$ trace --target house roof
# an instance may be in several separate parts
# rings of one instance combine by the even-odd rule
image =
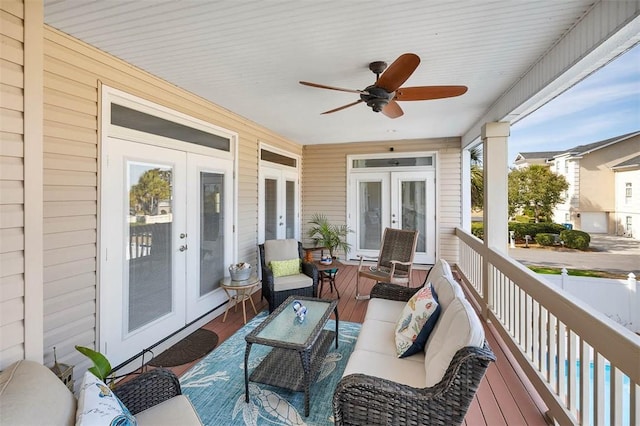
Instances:
[[[640,155],[634,157],[612,166],[612,169],[616,171],[622,171],[623,169],[640,168]]]
[[[604,140],[574,147],[565,151],[563,151],[554,156],[553,158],[566,155],[575,156],[582,156],[588,154],[592,152],[609,146],[626,140],[632,137],[640,135],[640,131],[636,131]]]
[[[516,2],[510,0],[445,2],[413,0],[399,2],[330,0],[313,2],[287,0],[255,2],[227,0],[89,2],[85,0],[44,0],[44,23],[251,120],[300,144],[415,139],[434,137],[461,137],[465,147],[476,141],[485,122],[508,120],[514,123],[638,42],[638,7],[620,7],[619,2],[589,0]],[[302,80],[348,89],[364,89],[376,80],[368,66],[371,61],[393,62],[401,53],[412,52],[422,58],[419,66],[403,86],[444,85],[467,85],[466,94],[453,98],[400,103],[405,115],[392,120],[361,104],[330,114],[321,113],[359,100],[359,94],[302,86],[298,82]]]
[[[519,152],[516,158],[516,161],[520,159],[522,160],[543,159],[548,159],[552,158],[556,155],[561,153],[563,151],[542,151],[538,152]]]

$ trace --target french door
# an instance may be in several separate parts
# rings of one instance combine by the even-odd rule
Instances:
[[[352,247],[351,254],[355,259],[358,255],[371,256],[378,256],[383,231],[386,227],[415,230],[419,231],[417,248],[414,260],[416,263],[431,264],[435,262],[435,170],[426,171],[370,172],[358,172],[350,174],[349,197],[349,225],[355,232],[348,237]]]
[[[261,170],[260,188],[261,208],[260,216],[262,220],[260,241],[275,239],[299,239],[298,183],[298,176],[296,172],[285,168],[271,167],[262,165]]]
[[[106,142],[107,170],[103,170],[102,219],[103,230],[101,248],[101,349],[114,365],[126,360],[224,302],[226,298],[218,283],[224,277],[225,265],[232,263],[233,162],[198,154],[109,137]]]

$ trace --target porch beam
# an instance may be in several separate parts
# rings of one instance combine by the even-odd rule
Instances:
[[[462,137],[461,148],[467,147],[476,141],[480,136],[483,124],[488,122],[509,121],[513,124],[525,117],[632,47],[640,41],[640,0],[623,0],[619,1],[597,1],[576,24],[517,81],[499,97],[495,103],[487,108],[485,114],[476,121]]]

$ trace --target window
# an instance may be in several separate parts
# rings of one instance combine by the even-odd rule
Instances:
[[[564,164],[564,168],[565,174],[566,176],[569,172],[569,161],[565,161]]]
[[[627,236],[631,236],[632,228],[632,216],[626,216],[625,230]]]
[[[569,222],[570,220],[570,213],[565,213],[565,222]]]
[[[625,203],[627,204],[631,204],[632,200],[632,183],[630,182],[626,182],[625,187]]]

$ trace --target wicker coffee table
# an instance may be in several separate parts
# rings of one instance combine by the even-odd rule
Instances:
[[[249,403],[249,380],[305,393],[305,416],[309,415],[310,398],[309,394],[310,386],[316,379],[325,356],[331,346],[331,342],[335,337],[335,346],[338,347],[338,321],[337,301],[295,296],[290,296],[263,322],[246,336],[245,364],[245,401]],[[249,376],[248,363],[252,344],[266,345],[274,348]],[[292,307],[293,300],[300,300],[307,308],[307,315],[303,322],[299,323]],[[323,330],[332,312],[335,316],[336,330]]]

